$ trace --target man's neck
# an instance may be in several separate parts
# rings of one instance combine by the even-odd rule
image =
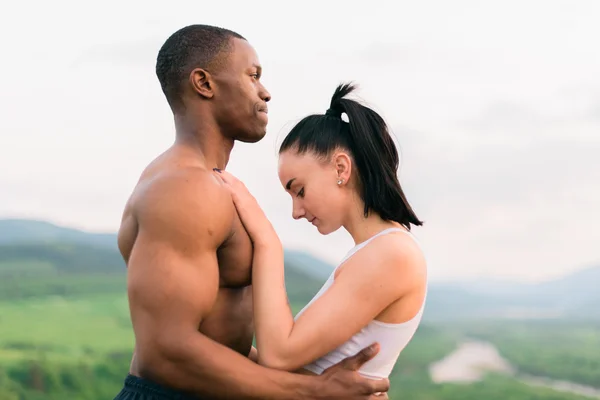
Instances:
[[[192,118],[185,116],[176,115],[175,119],[176,137],[175,144],[179,146],[183,146],[195,152],[198,156],[202,158],[206,168],[214,168],[225,169],[229,159],[234,144],[234,140],[224,137],[219,131],[218,127],[208,119],[200,118]]]

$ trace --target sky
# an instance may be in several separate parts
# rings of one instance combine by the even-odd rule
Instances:
[[[0,218],[34,218],[96,232],[117,231],[123,207],[144,166],[174,141],[173,119],[154,73],[157,50],[171,33],[188,24],[203,23],[227,27],[245,36],[255,48],[265,71],[262,79],[272,95],[267,136],[257,144],[235,144],[228,169],[245,182],[265,210],[287,247],[311,252],[334,265],[354,244],[344,230],[322,237],[311,224],[291,218],[291,198],[282,189],[277,176],[277,146],[296,121],[308,114],[325,112],[337,83],[350,80],[359,85],[358,98],[379,112],[389,124],[401,151],[400,181],[414,210],[425,225],[413,230],[427,257],[431,280],[492,278],[531,281],[552,279],[600,263],[600,162],[594,157],[600,154],[600,1],[368,1],[304,1],[300,2],[184,1],[156,4],[140,1],[58,2],[13,2],[0,18],[0,39],[4,53],[0,73]]]

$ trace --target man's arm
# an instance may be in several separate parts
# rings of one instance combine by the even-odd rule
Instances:
[[[198,331],[203,319],[211,310],[217,295],[219,278],[216,250],[229,234],[235,211],[230,195],[211,174],[195,172],[179,177],[163,178],[153,183],[136,202],[136,217],[139,225],[138,236],[128,263],[128,292],[133,325],[136,339],[136,361],[141,376],[177,389],[213,399],[369,399],[377,392],[386,392],[389,388],[389,380],[376,381],[363,378],[355,371],[378,352],[368,348],[332,367],[321,376],[315,377],[268,369],[253,362],[248,358],[212,340]]]
[[[159,179],[146,189],[136,207],[136,215],[139,225],[138,236],[128,264],[128,291],[137,348],[136,359],[142,376],[177,389],[216,399],[280,399],[313,398],[309,391],[319,383],[317,378],[269,370],[254,363],[247,358],[199,333],[198,329],[203,319],[210,311],[217,295],[219,279],[216,251],[229,233],[234,210],[229,194],[208,174],[193,172],[186,176]]]

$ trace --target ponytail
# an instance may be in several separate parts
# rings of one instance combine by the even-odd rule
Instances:
[[[341,84],[336,89],[331,100],[330,107],[324,115],[313,115],[306,117],[297,124],[283,142],[280,148],[280,153],[293,147],[300,153],[310,151],[324,158],[328,157],[336,149],[343,148],[349,151],[352,155],[357,171],[360,197],[364,203],[364,217],[375,211],[383,220],[396,221],[410,230],[412,225],[422,225],[406,199],[397,176],[399,161],[398,152],[383,119],[374,111],[353,100],[344,98],[356,88],[351,84]],[[341,117],[343,112],[348,116],[348,124]]]

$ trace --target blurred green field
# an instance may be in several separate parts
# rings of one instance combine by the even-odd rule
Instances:
[[[25,358],[34,358],[42,353],[47,360],[71,360],[75,358],[88,357],[99,354],[103,355],[113,352],[130,352],[133,346],[133,338],[126,295],[107,294],[76,298],[66,298],[55,296],[44,298],[0,303],[0,321],[3,327],[0,333],[0,362],[4,363]]]
[[[74,399],[91,400],[112,398],[118,389],[127,370],[133,345],[133,337],[128,315],[127,300],[125,294],[106,294],[75,297],[52,296],[0,303],[0,400]]]
[[[112,245],[102,248],[98,241],[114,243],[114,239],[94,236],[83,241],[81,233],[60,230],[60,234],[80,238],[79,242],[58,242],[40,237],[37,242],[0,244],[0,400],[111,400],[120,389],[129,367],[133,345],[133,339],[126,293],[126,281],[122,261]],[[390,378],[392,385],[390,399],[431,400],[538,400],[583,400],[587,397],[526,385],[518,377],[487,374],[482,381],[470,384],[447,383],[434,385],[429,375],[429,366],[453,352],[459,343],[466,338],[477,338],[494,344],[503,356],[521,373],[567,380],[600,388],[600,326],[594,321],[531,321],[476,319],[446,319],[446,323],[436,320],[422,324],[413,340],[403,352]],[[304,272],[303,265],[318,262],[301,254],[290,253],[286,260],[286,287],[293,312],[297,313],[312,297],[323,282]],[[443,303],[456,298],[460,292],[441,292]],[[7,237],[19,237],[13,224],[5,232]],[[32,238],[31,226],[27,228],[21,236]],[[467,302],[458,302],[466,309],[472,297],[467,297]],[[45,224],[39,232],[46,234]]]
[[[558,380],[567,380],[600,388],[600,322],[591,320],[587,321],[575,320],[541,320],[539,321],[514,321],[509,324],[503,324],[496,322],[479,322],[475,324],[464,323],[453,328],[471,336],[486,340],[494,344],[506,359],[519,368],[523,374],[548,377]]]
[[[133,340],[128,314],[127,298],[124,294],[95,295],[62,297],[56,296],[0,303],[0,321],[3,328],[0,333],[0,399],[30,400],[45,399],[73,399],[92,400],[109,399],[117,393],[128,368]],[[422,325],[413,341],[402,354],[391,378],[392,384],[390,398],[422,400],[445,399],[524,399],[574,400],[582,397],[542,388],[530,387],[508,376],[490,375],[483,381],[469,385],[459,384],[433,384],[428,375],[428,366],[452,351],[466,334],[455,326],[442,326]],[[525,341],[511,337],[509,349],[521,349],[529,344],[530,335],[520,334]],[[479,327],[479,336],[490,332],[491,326]],[[550,357],[553,343],[546,343],[545,357]],[[295,313],[303,306],[301,302],[293,302],[292,307]],[[574,337],[581,339],[586,334],[580,333]],[[497,336],[501,338],[502,330],[497,328]],[[558,361],[549,358],[550,364]],[[470,334],[476,334],[472,326]],[[600,361],[600,353],[595,360]]]

